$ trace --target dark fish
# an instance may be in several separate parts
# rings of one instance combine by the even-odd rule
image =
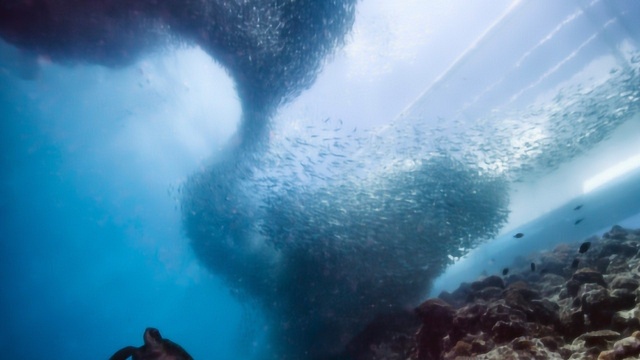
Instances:
[[[579,253],[584,253],[589,250],[590,246],[591,246],[591,242],[587,241],[587,242],[582,243],[579,249]]]
[[[532,273],[533,272],[535,272],[536,266],[534,262],[533,261],[530,265]]]
[[[515,238],[521,238],[525,235],[522,233],[518,233],[513,236]]]
[[[584,219],[585,218],[581,218],[577,220],[574,222],[574,225],[577,225],[581,223]]]
[[[578,267],[580,260],[577,258],[575,258],[572,263],[571,266],[574,270],[575,269]]]
[[[505,276],[508,274],[509,270],[509,268],[504,268],[502,271],[502,275]]]
[[[583,206],[582,204],[577,206],[573,209],[575,211],[580,210]]]

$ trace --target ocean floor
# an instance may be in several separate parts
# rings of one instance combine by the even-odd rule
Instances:
[[[442,292],[438,297],[426,300],[412,312],[384,318],[371,324],[349,344],[348,358],[355,359],[415,360],[452,359],[637,359],[640,353],[640,231],[614,226],[607,233],[584,240],[581,244],[560,244],[550,251],[531,254],[527,257],[515,259],[514,265],[498,274],[486,276],[472,283],[463,283],[453,292]]]

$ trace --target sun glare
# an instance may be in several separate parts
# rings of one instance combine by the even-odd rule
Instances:
[[[583,184],[583,193],[588,193],[617,178],[629,173],[634,170],[640,168],[640,154],[638,154],[625,160],[601,172],[595,176],[587,180]]]

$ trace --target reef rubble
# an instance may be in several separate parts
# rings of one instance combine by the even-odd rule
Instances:
[[[396,327],[385,332],[378,330],[379,337],[356,337],[355,342],[366,339],[367,343],[349,344],[352,351],[347,358],[354,359],[422,360],[441,359],[449,360],[478,359],[596,359],[601,360],[639,358],[640,351],[640,229],[632,230],[616,225],[600,237],[594,236],[582,243],[590,242],[590,250],[580,253],[581,243],[562,243],[552,250],[517,259],[508,276],[489,275],[471,283],[463,283],[453,292],[443,292],[436,298],[427,299],[414,309],[413,315],[417,322],[405,321],[405,327]]]

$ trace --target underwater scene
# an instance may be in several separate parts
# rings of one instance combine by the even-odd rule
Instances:
[[[640,4],[634,0],[501,0],[481,2],[450,0],[1,0],[0,11],[0,359],[219,360],[634,359],[640,358]]]

